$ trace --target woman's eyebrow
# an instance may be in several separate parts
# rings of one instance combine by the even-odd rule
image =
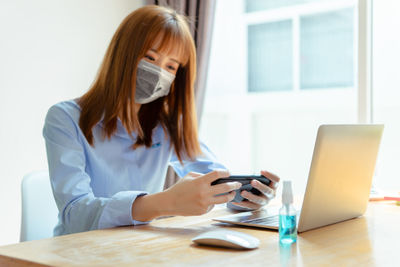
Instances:
[[[179,65],[180,65],[180,62],[178,60],[171,58],[170,59],[175,62]]]
[[[156,49],[150,48],[149,50],[159,55],[160,54]],[[175,62],[180,65],[181,64],[177,59],[171,58],[169,59]]]

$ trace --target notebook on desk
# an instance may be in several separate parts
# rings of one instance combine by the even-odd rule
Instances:
[[[298,233],[335,223],[361,216],[366,210],[380,142],[383,130],[383,125],[321,125],[318,130],[305,193],[301,210],[298,217]],[[274,229],[279,229],[278,208],[268,209],[269,208],[256,211],[239,213],[238,214],[212,219],[219,222]]]

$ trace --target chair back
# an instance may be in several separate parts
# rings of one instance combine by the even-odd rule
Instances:
[[[58,210],[55,202],[50,184],[50,181],[48,171],[35,171],[24,176],[21,184],[22,196],[22,208],[20,242],[34,240],[52,237],[53,235],[53,230],[57,223]]]

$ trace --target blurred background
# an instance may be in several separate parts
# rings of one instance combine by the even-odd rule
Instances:
[[[400,161],[400,94],[397,64],[400,60],[400,37],[397,33],[400,23],[400,2],[396,0],[374,0],[370,11],[360,8],[366,0],[217,0],[205,100],[200,125],[200,137],[229,169],[233,173],[258,173],[262,168],[277,173],[283,179],[292,179],[295,193],[300,194],[304,191],[318,125],[330,123],[357,123],[362,122],[385,123],[385,128],[373,184],[386,190],[400,189],[400,178],[396,168]],[[56,102],[81,96],[91,84],[113,33],[125,16],[145,3],[141,0],[36,0],[0,0],[0,217],[0,245],[19,242],[21,203],[20,185],[23,176],[31,171],[47,169],[46,153],[41,131],[48,108]],[[371,98],[364,109],[360,108],[359,71],[365,66],[359,66],[360,55],[373,64],[367,77],[360,75],[371,84]],[[372,15],[372,25],[360,24],[360,16]],[[371,47],[371,53],[359,53],[359,47]],[[358,38],[367,26],[369,38]]]
[[[400,36],[396,33],[400,25],[400,1],[392,0],[367,1],[346,0],[235,0],[218,0],[217,3],[204,110],[201,120],[201,137],[233,173],[259,173],[260,169],[272,170],[283,179],[292,179],[295,194],[304,193],[318,127],[322,124],[369,123],[384,123],[385,127],[374,178],[374,186],[383,190],[400,192],[400,175],[396,172],[400,161],[400,77],[397,65],[400,60]],[[362,82],[367,82],[371,92],[365,92],[367,88],[358,88]],[[367,61],[372,64],[368,67],[357,63]],[[363,93],[370,96],[369,100],[363,101]],[[365,23],[365,17],[370,17],[369,23]],[[368,1],[371,8],[365,8]],[[363,51],[369,46],[369,51]]]

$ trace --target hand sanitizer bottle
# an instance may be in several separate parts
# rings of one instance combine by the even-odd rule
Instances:
[[[291,181],[284,181],[283,183],[282,204],[283,204],[279,212],[279,238],[281,244],[291,244],[297,241],[297,222],[296,217],[297,213],[293,206],[293,197],[291,185]]]

